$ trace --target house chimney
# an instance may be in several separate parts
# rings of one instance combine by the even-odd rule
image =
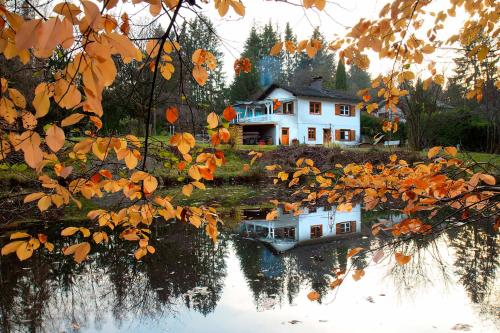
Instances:
[[[324,88],[322,87],[323,81],[323,77],[321,76],[316,76],[318,77],[313,77],[313,78],[309,86],[314,89],[317,90],[321,90]]]

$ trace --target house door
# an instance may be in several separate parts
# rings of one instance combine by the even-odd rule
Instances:
[[[331,129],[323,129],[323,144],[327,143],[331,143]]]
[[[281,131],[281,144],[284,145],[289,145],[289,128],[282,128]]]

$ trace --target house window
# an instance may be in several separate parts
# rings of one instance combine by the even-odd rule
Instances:
[[[310,114],[317,115],[321,115],[321,102],[312,102],[311,100],[310,105]]]
[[[316,128],[308,128],[308,141],[316,141]]]
[[[340,115],[345,116],[349,116],[350,114],[350,105],[346,105],[342,104],[344,105],[340,105]]]
[[[349,233],[353,231],[351,228],[351,222],[341,222],[343,223],[339,223],[337,227],[337,233],[342,234]]]
[[[341,129],[340,132],[340,140],[343,141],[349,141],[350,139],[350,130],[345,129]]]
[[[283,114],[294,114],[294,107],[293,102],[285,102],[287,103],[283,103]]]
[[[310,238],[313,239],[322,237],[322,225],[312,225],[310,228]]]

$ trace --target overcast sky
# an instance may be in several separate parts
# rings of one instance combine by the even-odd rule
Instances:
[[[223,67],[230,82],[234,75],[233,64],[235,59],[239,57],[252,26],[257,25],[261,26],[270,21],[282,32],[288,21],[300,40],[310,38],[315,26],[320,26],[321,31],[329,42],[341,36],[361,18],[375,19],[387,0],[337,0],[328,2],[324,11],[320,12],[314,9],[307,10],[302,7],[273,0],[243,0],[246,10],[246,15],[242,19],[230,8],[225,17],[221,18],[214,6],[214,0],[210,0],[208,4],[202,3],[201,0],[196,0],[201,9],[197,9],[212,20],[221,39],[221,50],[224,54],[224,62]],[[149,5],[139,4],[134,6],[130,1],[124,5],[120,5],[112,10],[113,14],[120,16],[125,10],[135,23],[151,22],[153,18],[149,15]],[[452,60],[454,53],[448,50],[443,50],[425,58],[422,68],[431,60],[437,61],[437,69],[451,75],[453,69]],[[373,54],[369,54],[371,62],[369,70],[372,76],[388,72],[392,67],[393,62],[388,60],[381,61]],[[446,22],[446,27],[441,34],[449,34],[457,32],[463,22],[464,13],[457,11],[457,17]],[[449,1],[443,0],[435,0],[429,8],[436,10],[445,10],[450,6]],[[193,18],[194,14],[188,10],[182,9],[181,14],[182,18]],[[165,29],[169,22],[167,15],[163,15],[159,21]],[[433,24],[433,20],[429,20],[423,33]],[[288,0],[297,3],[301,0]],[[419,68],[413,68],[417,73]],[[421,75],[426,77],[425,71]],[[50,7],[45,9],[50,11]],[[102,3],[98,2],[99,7]]]

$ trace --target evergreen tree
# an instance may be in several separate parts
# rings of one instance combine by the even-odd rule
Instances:
[[[349,69],[348,77],[349,79],[348,83],[349,89],[350,91],[355,92],[362,89],[369,88],[371,87],[371,79],[369,73],[364,70],[361,69],[354,64],[352,64]]]
[[[319,76],[323,77],[323,87],[329,89],[334,88],[335,60],[334,54],[327,50],[325,43],[325,39],[320,32],[318,27],[316,27],[313,32],[312,38],[320,40],[323,42],[323,46],[317,53],[315,57],[311,58],[304,52],[301,52],[298,56],[297,65],[293,76],[291,85],[296,86],[301,86],[308,85],[313,78]]]
[[[260,75],[260,86],[263,87],[267,86],[273,83],[278,83],[281,79],[282,72],[281,67],[284,57],[282,52],[277,56],[270,56],[269,51],[279,40],[279,36],[277,30],[273,28],[273,27],[270,21],[269,23],[265,25],[260,36],[261,44],[261,50],[260,58],[258,63]]]
[[[342,59],[339,59],[339,60],[335,77],[335,88],[341,90],[347,90],[347,76],[344,63]]]
[[[250,73],[245,73],[235,77],[230,89],[230,98],[231,102],[248,99],[252,95],[256,93],[259,89],[259,78],[260,80],[259,64],[262,45],[261,38],[254,24],[251,29],[248,37],[245,43],[244,51],[241,56],[249,59],[252,64],[252,69]]]
[[[194,19],[185,22],[181,29],[180,38],[179,42],[183,49],[181,49],[184,59],[190,59],[195,50],[200,49],[204,49],[211,52],[215,57],[217,61],[217,66],[215,70],[209,72],[209,76],[206,83],[203,87],[199,86],[193,78],[184,83],[184,88],[188,98],[196,107],[210,111],[220,110],[226,104],[225,91],[225,85],[226,79],[222,70],[223,64],[223,54],[219,49],[220,43],[215,33],[215,27],[208,17],[200,15]],[[186,78],[191,77],[191,66],[184,65],[182,74]],[[179,68],[182,66],[176,66],[176,69]]]
[[[298,63],[298,56],[297,52],[293,53],[286,52],[284,56],[281,68],[282,72],[281,77],[281,83],[289,86],[293,85],[293,74],[296,70]],[[284,41],[290,41],[295,44],[297,43],[297,39],[289,23],[287,22],[285,27],[284,36]]]

